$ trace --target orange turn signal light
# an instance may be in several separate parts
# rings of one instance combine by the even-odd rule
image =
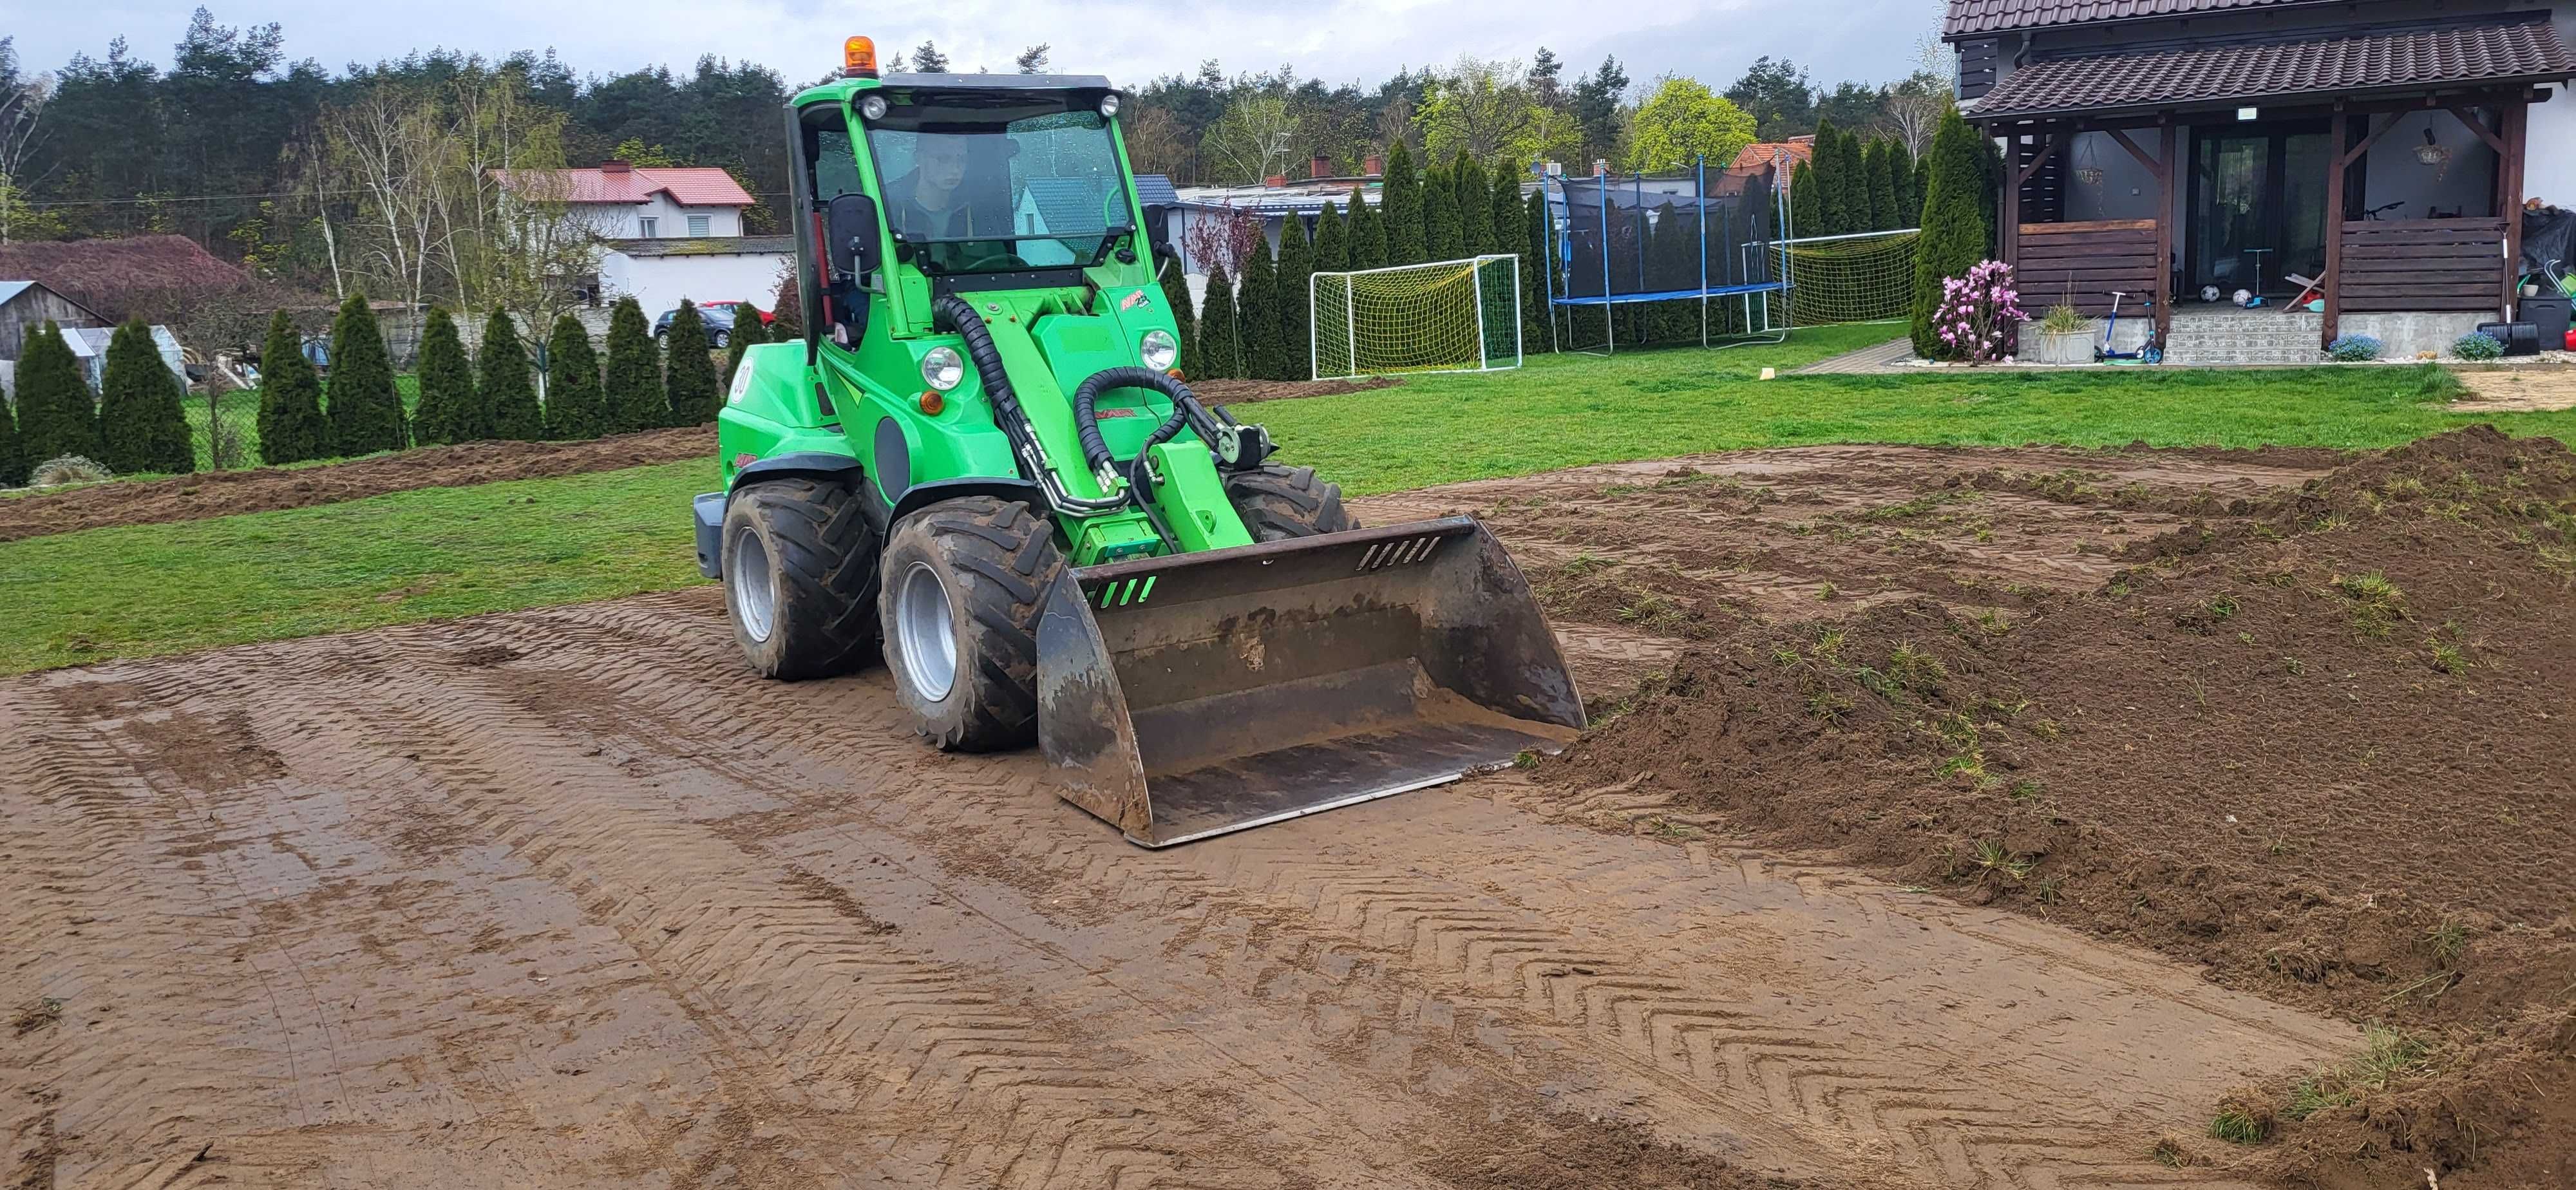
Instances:
[[[925,390],[920,395],[918,401],[919,407],[925,415],[936,416],[944,410],[944,399],[940,393],[934,390]]]
[[[1186,377],[1181,369],[1176,366],[1167,370],[1167,375],[1176,380],[1186,381]]]
[[[878,78],[878,63],[872,39],[864,36],[852,36],[845,41],[843,77],[848,78]]]

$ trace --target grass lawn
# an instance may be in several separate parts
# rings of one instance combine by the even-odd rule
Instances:
[[[1821,443],[2265,445],[2383,447],[2480,420],[2512,433],[2576,436],[2576,412],[2469,417],[2440,406],[2455,384],[2437,368],[2391,367],[2211,371],[2144,369],[1755,378],[1763,366],[1785,369],[1890,337],[1895,327],[1803,330],[1786,345],[1624,352],[1613,358],[1542,355],[1514,374],[1423,376],[1394,389],[1236,407],[1280,436],[1287,459],[1316,466],[1355,495],[1602,462],[1738,448]],[[711,463],[685,462],[578,476],[404,493],[321,507],[40,537],[0,546],[0,673],[631,594],[697,583],[686,500],[715,483]]]

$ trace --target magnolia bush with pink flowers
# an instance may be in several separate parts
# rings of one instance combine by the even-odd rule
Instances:
[[[2018,292],[2011,265],[1989,259],[1972,266],[1964,276],[1944,279],[1942,298],[1932,325],[1941,346],[1937,358],[1974,364],[2011,360],[2017,327],[2029,317],[2018,305]]]

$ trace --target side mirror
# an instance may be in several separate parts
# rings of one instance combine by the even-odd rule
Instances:
[[[1157,259],[1176,258],[1169,237],[1169,216],[1171,208],[1163,203],[1144,207],[1146,224],[1145,231],[1150,250]]]
[[[873,199],[864,194],[851,193],[835,196],[827,202],[825,220],[828,257],[835,281],[841,278],[857,279],[875,271],[881,266],[881,240],[878,208]]]

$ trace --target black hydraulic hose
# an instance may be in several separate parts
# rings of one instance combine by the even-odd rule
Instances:
[[[1162,393],[1172,401],[1174,411],[1149,438],[1145,450],[1173,439],[1185,424],[1198,431],[1211,448],[1215,446],[1216,423],[1186,385],[1168,374],[1143,367],[1132,366],[1108,369],[1091,376],[1078,386],[1072,402],[1086,465],[1095,473],[1115,462],[1099,428],[1095,402],[1103,391],[1122,388],[1144,388]]]
[[[957,333],[963,341],[1001,428],[1025,458],[1038,458],[1036,436],[1024,409],[1020,406],[988,327],[971,303],[953,294],[941,297],[933,303],[934,326]]]

